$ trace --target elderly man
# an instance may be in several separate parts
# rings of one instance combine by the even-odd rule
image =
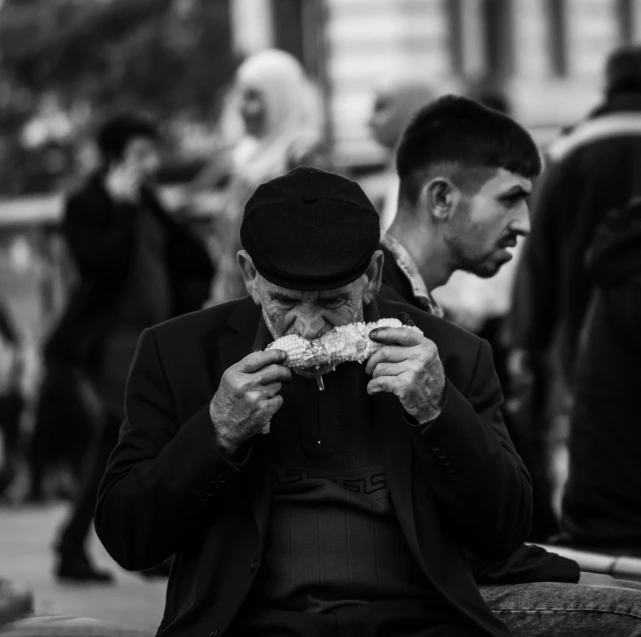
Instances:
[[[101,485],[95,527],[110,555],[127,570],[144,570],[175,554],[160,633],[164,635],[417,635],[510,635],[509,631],[486,607],[475,582],[464,549],[488,559],[502,559],[523,543],[531,521],[531,481],[508,437],[501,414],[502,396],[487,343],[412,306],[377,299],[383,266],[378,215],[360,187],[345,178],[303,167],[260,186],[245,207],[238,260],[251,297],[197,312],[143,332],[128,381],[125,424]],[[417,327],[384,327],[371,332],[365,342],[381,348],[362,366],[353,362],[291,374],[284,351],[264,346],[283,335],[317,342],[347,324],[397,317]]]
[[[400,181],[398,210],[394,223],[382,240],[384,266],[382,296],[400,301],[438,315],[442,312],[430,294],[433,289],[446,283],[455,270],[464,270],[482,277],[493,277],[508,261],[517,238],[529,232],[527,197],[541,166],[537,148],[528,133],[510,118],[462,97],[446,96],[421,109],[405,132],[397,150],[397,165]],[[524,637],[546,636],[585,637],[612,635],[631,637],[641,635],[641,585],[588,573],[581,573],[577,563],[535,546],[524,544],[503,560],[487,560],[479,555],[470,555],[471,567],[484,599],[492,611],[517,635]]]

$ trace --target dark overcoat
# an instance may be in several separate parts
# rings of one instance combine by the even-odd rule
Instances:
[[[271,498],[266,447],[263,435],[252,438],[250,459],[239,469],[218,454],[208,408],[225,370],[250,353],[262,314],[248,297],[182,317],[143,332],[131,370],[126,397],[127,417],[100,488],[95,524],[98,536],[112,557],[130,571],[151,568],[172,554],[176,555],[168,585],[165,611],[158,634],[206,637],[224,634],[246,597],[260,567]],[[398,399],[392,394],[376,394],[374,413],[393,504],[410,550],[431,584],[457,609],[488,634],[503,637],[510,632],[488,609],[478,589],[464,548],[491,560],[507,556],[521,545],[530,529],[532,500],[529,476],[511,443],[501,416],[502,394],[487,343],[453,325],[403,304],[378,299],[372,310],[373,317],[395,317],[406,311],[425,335],[436,343],[447,376],[445,405],[441,415],[427,426],[411,427]],[[279,426],[276,414],[271,427]]]

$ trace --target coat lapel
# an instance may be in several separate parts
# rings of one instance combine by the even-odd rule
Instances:
[[[389,482],[391,496],[396,514],[412,554],[420,565],[425,566],[419,546],[413,501],[413,455],[409,427],[403,420],[403,409],[397,397],[388,393],[381,393],[372,397],[375,429],[383,456],[383,462]],[[367,307],[365,313],[365,321],[376,321],[383,317],[395,317],[383,299],[379,298]]]
[[[260,319],[260,310],[249,297],[240,302],[227,323],[232,335],[221,341],[216,333],[210,335],[213,348],[218,343],[218,356],[210,356],[210,372],[216,388],[224,371],[251,353]],[[240,473],[241,481],[247,494],[258,531],[261,550],[263,545],[271,497],[271,484],[269,472],[269,461],[265,436],[257,435],[252,440],[251,457]]]
[[[413,458],[411,442],[407,426],[402,417],[402,409],[396,396],[386,393],[373,396],[375,428],[383,457],[383,463],[388,478],[391,497],[396,515],[413,556],[424,568],[423,558],[419,545],[414,508],[412,479],[413,471]]]

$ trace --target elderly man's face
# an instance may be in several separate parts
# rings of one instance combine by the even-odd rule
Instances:
[[[366,283],[365,276],[346,286],[332,290],[314,292],[285,289],[272,283],[260,276],[256,288],[266,323],[274,338],[290,334],[295,334],[309,340],[320,338],[335,326],[362,321],[364,303],[363,294]]]
[[[376,252],[366,273],[350,284],[333,290],[311,291],[292,290],[273,284],[256,272],[250,258],[245,251],[240,251],[238,259],[249,292],[256,304],[261,306],[265,322],[274,339],[290,334],[296,334],[304,338],[311,340],[321,337],[334,327],[363,320],[364,306],[372,302],[380,287],[382,272],[383,256],[380,250]]]

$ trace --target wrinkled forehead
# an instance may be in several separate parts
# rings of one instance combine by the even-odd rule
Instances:
[[[271,282],[259,275],[259,285],[262,291],[271,299],[288,299],[303,302],[313,302],[318,300],[350,297],[359,291],[359,279],[345,286],[328,290],[313,291],[305,290],[298,290],[282,287]]]

